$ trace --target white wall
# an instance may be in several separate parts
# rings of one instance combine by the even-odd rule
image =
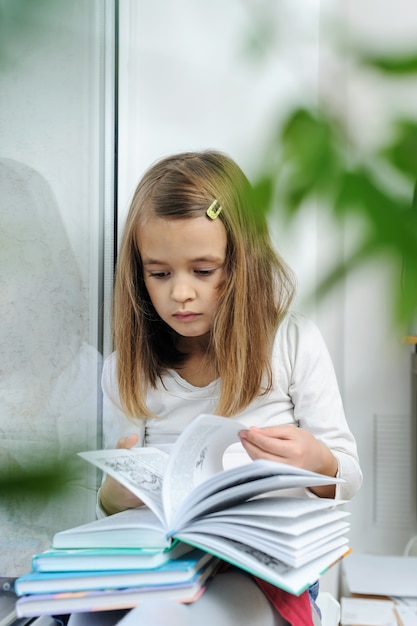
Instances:
[[[399,285],[400,271],[394,273],[379,259],[358,274],[348,277],[345,288],[344,385],[346,410],[357,437],[363,466],[365,471],[365,483],[359,495],[352,503],[355,545],[372,552],[402,553],[410,536],[416,532],[416,482],[413,465],[415,461],[416,443],[411,436],[413,431],[410,418],[411,400],[411,348],[402,342],[402,330],[392,326],[393,305],[392,298],[392,285]],[[395,114],[403,114],[414,117],[417,92],[417,85],[403,80],[382,81],[371,73],[349,65],[346,69],[346,120],[357,145],[356,155],[365,160],[369,149],[380,144],[387,139],[392,128],[389,124]],[[415,49],[415,34],[417,30],[417,14],[412,0],[401,0],[395,3],[381,3],[374,0],[345,2],[342,10],[347,28],[348,42],[354,46],[356,41],[371,50],[393,53]],[[348,240],[353,233],[347,233]]]
[[[280,119],[294,102],[314,102],[326,94],[346,107],[346,117],[363,142],[385,127],[385,117],[393,108],[392,97],[380,99],[373,82],[357,75],[343,60],[334,65],[325,36],[328,13],[341,16],[342,32],[350,38],[357,30],[368,42],[370,35],[378,42],[415,32],[415,11],[412,19],[413,0],[401,0],[388,8],[375,0],[340,2],[336,0],[292,0],[253,2],[213,0],[198,3],[191,0],[144,2],[121,0],[119,195],[120,229],[134,188],[146,168],[157,158],[179,151],[214,147],[231,154],[251,178],[259,165],[258,161],[275,119]],[[320,326],[333,357],[350,424],[357,438],[366,481],[361,491],[351,504],[352,513],[351,543],[354,548],[379,552],[401,552],[415,526],[415,489],[409,465],[411,450],[408,446],[410,422],[410,349],[401,343],[400,334],[391,327],[391,306],[387,293],[387,275],[379,262],[351,277],[331,296],[308,307],[303,301],[329,262],[341,255],[355,232],[339,233],[325,214],[311,205],[288,231],[283,231],[279,219],[273,226],[278,248],[299,275],[299,308],[306,308]],[[375,419],[380,439],[397,440],[390,450],[379,449],[375,456]],[[263,33],[257,43],[259,55],[248,55],[248,44],[259,32]],[[392,477],[384,491],[384,482]]]

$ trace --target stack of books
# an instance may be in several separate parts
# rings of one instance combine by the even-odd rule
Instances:
[[[193,602],[203,593],[210,578],[223,562],[242,569],[294,595],[299,595],[335,563],[350,552],[346,536],[349,526],[342,504],[331,499],[290,496],[292,488],[334,484],[339,480],[276,462],[259,460],[228,470],[222,470],[223,453],[229,445],[237,441],[241,425],[230,419],[202,414],[181,434],[169,455],[154,448],[104,450],[79,454],[132,491],[146,505],[57,533],[53,539],[52,548],[34,557],[30,573],[17,579],[15,589],[18,596],[16,611],[19,617],[89,611],[131,608],[152,597],[170,598],[182,602]]]
[[[17,579],[15,583],[15,592],[19,597],[16,603],[16,614],[21,617],[72,613],[80,611],[100,611],[123,608],[131,608],[150,598],[168,598],[183,602],[193,602],[203,593],[206,580],[215,571],[218,560],[207,553],[176,541],[171,548],[164,550],[133,548],[71,549],[52,549],[33,557],[33,568],[31,572]]]

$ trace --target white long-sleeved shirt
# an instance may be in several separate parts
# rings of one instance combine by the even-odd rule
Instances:
[[[346,482],[337,484],[336,499],[348,500],[354,495],[362,483],[362,475],[358,459],[356,443],[346,421],[333,364],[321,334],[313,322],[301,315],[289,314],[279,327],[276,334],[272,357],[273,387],[268,393],[260,395],[241,412],[230,418],[242,423],[243,428],[253,425],[261,427],[291,424],[308,430],[319,440],[326,444],[338,460],[338,475]],[[135,433],[139,434],[138,445],[156,447],[168,451],[178,436],[192,419],[202,413],[213,413],[217,404],[220,390],[220,381],[216,380],[204,387],[196,387],[186,381],[174,370],[167,371],[154,389],[148,390],[147,405],[158,418],[130,420],[124,415],[118,394],[116,370],[117,354],[113,353],[105,361],[102,378],[104,405],[104,447],[114,447],[121,437]],[[225,467],[251,461],[239,442],[230,448],[225,457]]]

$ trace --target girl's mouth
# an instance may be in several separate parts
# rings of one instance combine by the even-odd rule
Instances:
[[[174,315],[174,316],[178,321],[183,322],[190,322],[196,320],[199,315],[198,313],[190,312],[179,312],[175,314]]]

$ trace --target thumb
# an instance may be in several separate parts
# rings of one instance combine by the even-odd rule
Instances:
[[[131,434],[133,435],[122,437],[118,442],[116,448],[118,449],[122,448],[129,449],[136,445],[136,442],[137,444],[139,438],[138,434]]]

